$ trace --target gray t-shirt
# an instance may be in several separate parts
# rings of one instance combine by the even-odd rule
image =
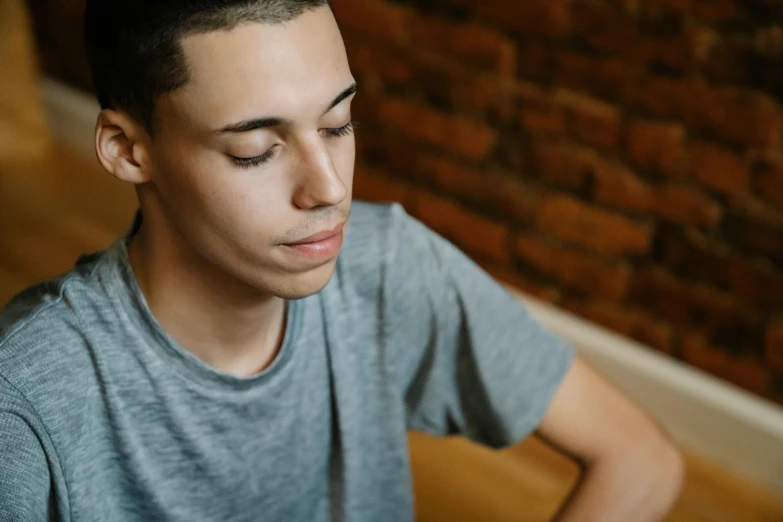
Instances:
[[[496,448],[520,441],[537,426],[574,356],[570,346],[542,329],[513,297],[450,243],[407,214],[401,206],[354,202],[353,208],[334,276],[320,293],[287,303],[289,315],[281,351],[270,367],[252,378],[240,378],[219,372],[190,354],[162,329],[149,310],[128,263],[126,237],[104,252],[83,257],[67,275],[24,291],[0,314],[0,521],[117,521],[308,521],[399,522],[414,518],[406,429],[442,435],[459,433]]]

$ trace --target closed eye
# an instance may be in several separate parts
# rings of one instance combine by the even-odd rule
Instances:
[[[262,165],[270,161],[274,156],[277,148],[275,145],[263,154],[259,156],[247,158],[242,157],[230,156],[236,165],[241,168],[250,168]]]
[[[353,133],[358,125],[358,122],[350,121],[345,125],[341,127],[337,128],[330,128],[322,129],[327,135],[335,137],[340,137],[347,136]]]
[[[246,169],[260,166],[267,163],[273,159],[276,154],[277,146],[274,146],[263,154],[259,156],[247,158],[243,157],[230,156],[233,161],[238,167]],[[344,137],[352,134],[358,125],[357,121],[350,121],[344,126],[337,128],[328,128],[322,129],[329,137]]]

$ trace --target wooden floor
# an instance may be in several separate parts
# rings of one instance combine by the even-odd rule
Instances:
[[[128,227],[135,207],[134,193],[104,173],[92,158],[84,158],[57,146],[52,156],[24,166],[0,166],[0,303],[5,303],[12,294],[31,283],[67,270],[81,253],[105,247]],[[411,434],[411,451],[418,516],[422,522],[443,522],[544,521],[549,519],[577,480],[577,466],[533,438],[509,450],[494,452],[459,439],[436,440],[420,434]],[[783,502],[739,479],[691,455],[687,455],[688,475],[684,493],[667,521],[674,522],[783,522]]]

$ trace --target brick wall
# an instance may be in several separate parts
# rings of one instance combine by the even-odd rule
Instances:
[[[783,72],[783,30],[772,22],[783,20],[783,0],[334,0],[361,93],[354,102],[355,117],[361,122],[355,196],[368,200],[399,200],[412,213],[455,242],[494,275],[521,288],[752,391],[783,403],[783,156],[781,152]],[[46,70],[76,85],[90,88],[79,41],[81,1],[31,0]]]
[[[353,68],[362,88],[354,114],[360,122],[356,196],[364,199],[400,201],[415,215],[456,243],[496,276],[523,289],[754,392],[783,402],[783,158],[780,147],[783,122],[779,97],[783,87],[783,30],[771,22],[783,20],[783,2],[772,0],[409,0],[335,0]]]

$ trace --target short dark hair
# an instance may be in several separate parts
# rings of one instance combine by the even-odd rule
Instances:
[[[324,6],[332,7],[330,0],[86,0],[84,38],[88,62],[92,73],[95,90],[102,108],[123,109],[152,132],[156,99],[161,95],[175,91],[185,86],[190,78],[181,43],[183,36],[230,29],[247,22],[278,24],[294,19],[304,12]]]

